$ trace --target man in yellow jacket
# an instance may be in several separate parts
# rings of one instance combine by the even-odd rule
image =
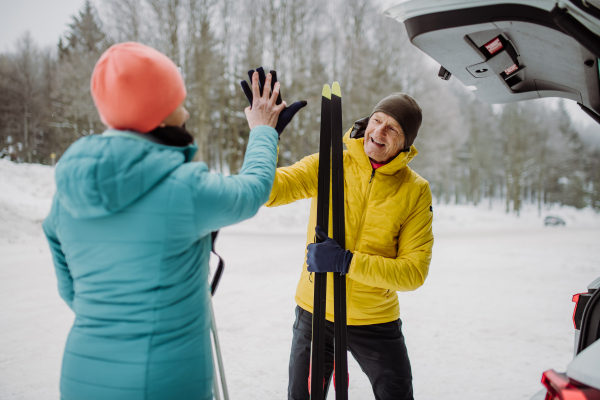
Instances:
[[[274,185],[267,206],[272,207],[288,204],[300,199],[313,198],[307,233],[307,261],[303,266],[295,297],[297,303],[289,368],[288,400],[309,400],[308,386],[314,290],[313,272],[341,272],[346,274],[347,284],[348,348],[370,380],[376,399],[387,400],[413,399],[411,367],[402,333],[397,291],[412,291],[421,286],[427,277],[433,247],[432,222],[432,198],[428,182],[406,166],[417,153],[413,144],[422,120],[421,109],[411,96],[396,92],[378,103],[370,117],[359,121],[343,136],[346,147],[343,158],[344,165],[346,249],[342,249],[332,239],[313,245],[316,227],[318,154],[308,156],[291,166],[277,169]],[[326,316],[326,350],[325,373],[328,388],[333,370],[333,277],[328,277]]]

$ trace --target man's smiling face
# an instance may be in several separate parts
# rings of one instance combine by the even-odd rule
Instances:
[[[367,126],[364,137],[364,150],[366,155],[373,161],[377,163],[386,163],[396,156],[404,148],[405,138],[402,129],[398,123],[393,117],[381,112],[376,112],[371,117]]]

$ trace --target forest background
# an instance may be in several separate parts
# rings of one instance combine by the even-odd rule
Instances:
[[[318,150],[321,87],[337,79],[342,87],[344,127],[348,130],[354,121],[369,115],[375,104],[388,94],[400,91],[412,95],[423,108],[424,121],[415,144],[420,153],[409,165],[430,182],[436,202],[464,204],[503,202],[507,212],[519,212],[525,204],[537,204],[540,212],[545,205],[560,204],[600,209],[600,141],[587,126],[572,123],[565,101],[539,100],[503,105],[483,104],[457,80],[441,81],[437,76],[438,66],[411,44],[402,25],[382,15],[379,5],[369,0],[322,1],[316,0],[115,0],[86,1],[74,14],[65,34],[56,39],[56,46],[41,49],[27,31],[17,40],[13,50],[0,53],[0,157],[19,162],[50,164],[54,153],[57,161],[70,144],[82,136],[101,133],[105,128],[101,123],[90,95],[89,82],[94,65],[104,50],[116,42],[138,41],[157,48],[181,66],[188,92],[186,104],[191,116],[186,128],[196,137],[200,150],[197,157],[218,172],[235,173],[241,168],[249,133],[243,110],[248,105],[238,82],[247,78],[247,70],[261,66],[278,71],[285,101],[308,100],[308,106],[299,112],[283,134],[280,143],[279,166],[289,165]]]

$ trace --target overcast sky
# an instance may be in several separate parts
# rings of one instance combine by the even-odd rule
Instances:
[[[71,16],[77,13],[83,6],[85,0],[0,0],[0,52],[13,51],[15,40],[26,31],[30,31],[36,43],[42,46],[48,45],[53,46],[57,44],[59,37],[67,30],[67,25],[71,20]]]

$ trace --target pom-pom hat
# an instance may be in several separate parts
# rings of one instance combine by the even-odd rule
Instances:
[[[131,130],[143,133],[153,130],[181,104],[187,95],[183,79],[175,63],[166,56],[153,48],[134,42],[126,42],[111,46],[99,59],[92,74],[91,83],[91,93],[103,123],[112,128],[122,130]]]

